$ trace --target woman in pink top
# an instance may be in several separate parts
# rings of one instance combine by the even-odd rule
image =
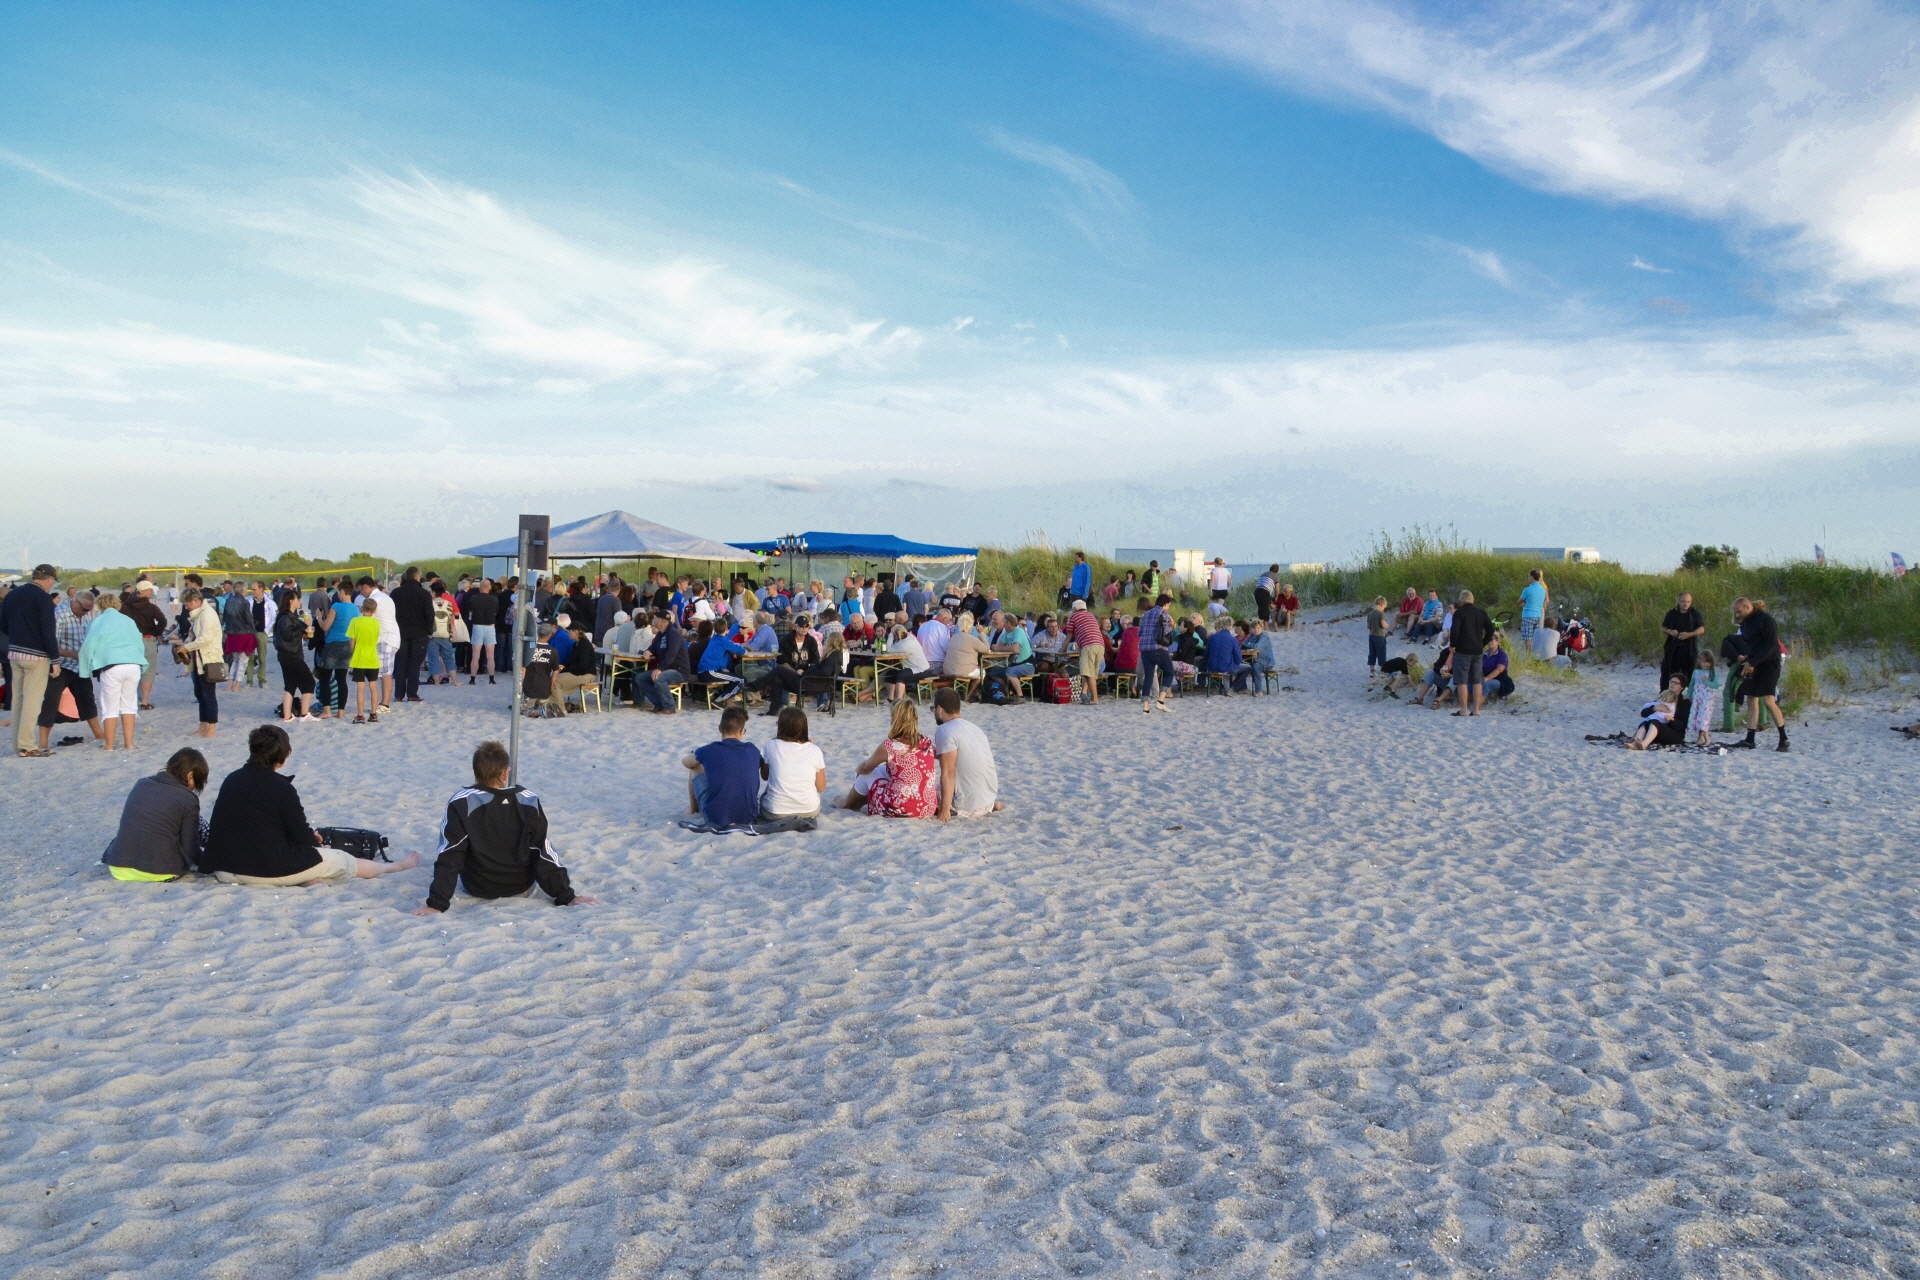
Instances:
[[[843,804],[848,809],[861,809],[876,816],[928,818],[936,813],[938,802],[938,767],[932,739],[919,734],[917,706],[909,699],[894,705],[889,736],[857,770],[854,783]]]

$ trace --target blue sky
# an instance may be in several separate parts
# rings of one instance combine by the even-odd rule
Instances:
[[[500,532],[523,507],[570,519],[618,505],[714,537],[854,526],[935,540],[1197,546],[1237,559],[1337,559],[1406,525],[1449,526],[1473,541],[1588,544],[1649,567],[1704,539],[1783,557],[1828,549],[1863,562],[1914,545],[1920,97],[1912,13],[1875,7],[1406,5],[1092,0],[1083,4],[324,7],[10,6],[0,44],[0,433],[12,458],[72,478],[0,510],[0,553],[85,563],[193,559],[217,541],[259,551],[435,553]]]

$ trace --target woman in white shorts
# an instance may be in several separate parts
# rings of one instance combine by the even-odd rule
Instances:
[[[125,750],[133,750],[139,699],[139,684],[147,668],[144,643],[137,624],[122,612],[120,598],[109,592],[101,594],[98,603],[99,613],[88,630],[79,654],[78,671],[83,678],[90,676],[96,678],[98,712],[104,723],[104,748],[113,751],[118,736],[124,730]]]

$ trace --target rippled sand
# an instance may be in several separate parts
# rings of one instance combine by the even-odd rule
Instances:
[[[1473,722],[1366,699],[1355,623],[1286,638],[1296,691],[1264,699],[1186,699],[1164,718],[1132,705],[971,710],[994,741],[1011,813],[954,827],[832,815],[811,836],[697,837],[677,829],[684,749],[711,736],[714,717],[620,714],[529,726],[528,781],[547,798],[558,845],[595,908],[459,900],[448,917],[414,920],[429,871],[313,891],[112,884],[96,866],[128,784],[182,742],[193,717],[184,681],[166,680],[139,758],[66,750],[56,761],[0,761],[0,852],[9,880],[0,1040],[0,1270],[22,1277],[1341,1276],[1885,1276],[1920,1272],[1920,1043],[1914,746],[1886,732],[1888,697],[1796,728],[1794,755],[1640,756],[1580,740],[1628,724],[1649,672],[1615,672]],[[378,727],[298,726],[293,770],[314,820],[371,825],[424,850],[476,739],[505,730],[502,687],[442,690]],[[814,721],[836,792],[883,730],[865,708]],[[256,694],[228,699],[215,779],[244,758],[243,731],[269,704]]]

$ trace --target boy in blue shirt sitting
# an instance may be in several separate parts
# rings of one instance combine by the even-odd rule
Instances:
[[[706,827],[716,830],[750,828],[759,816],[762,757],[757,747],[743,740],[749,717],[744,707],[733,705],[724,710],[719,720],[720,739],[700,748],[682,759],[689,772],[689,813],[699,815]]]

